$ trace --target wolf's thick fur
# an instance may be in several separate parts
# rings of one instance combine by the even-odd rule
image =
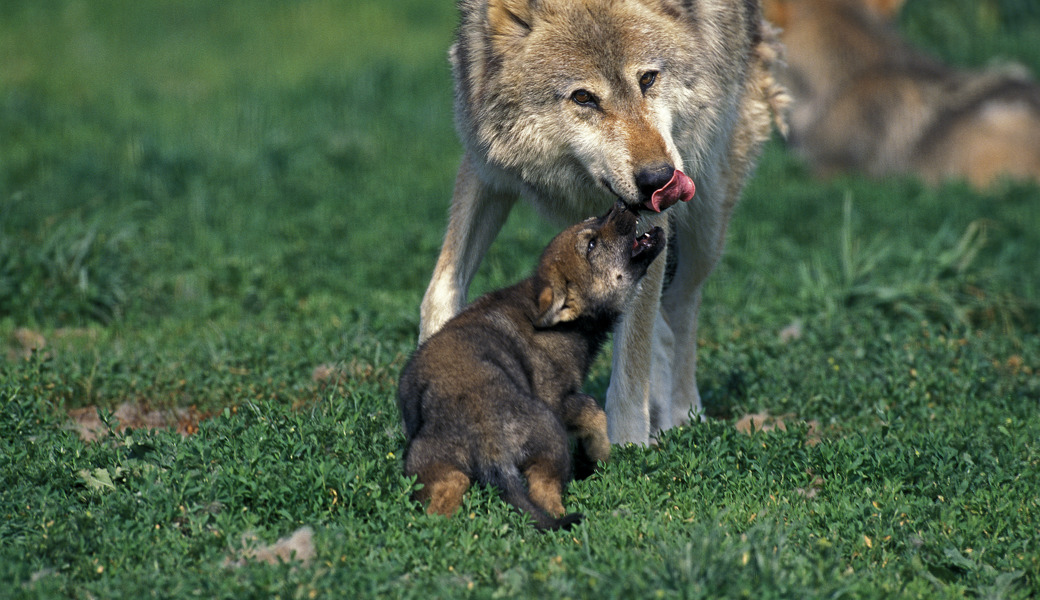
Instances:
[[[420,346],[402,373],[398,397],[408,445],[405,457],[405,472],[424,486],[415,494],[432,514],[454,514],[472,481],[498,486],[505,500],[532,517],[540,529],[566,528],[580,520],[581,514],[564,515],[561,493],[572,472],[567,433],[576,435],[583,458],[592,463],[609,458],[606,415],[593,398],[580,391],[592,361],[650,265],[665,244],[659,228],[636,238],[636,214],[619,201],[607,215],[572,226],[555,238],[545,250],[534,277],[478,299]]]
[[[702,284],[720,257],[729,218],[760,149],[787,98],[770,71],[778,51],[770,28],[761,19],[758,0],[460,0],[461,20],[451,55],[456,85],[456,121],[465,149],[456,183],[445,241],[422,305],[420,339],[427,339],[463,307],[471,278],[519,195],[550,218],[570,222],[602,211],[618,198],[631,206],[642,204],[678,168],[692,177],[697,186],[696,197],[646,221],[672,230],[676,277],[662,294],[665,260],[654,263],[630,311],[616,329],[612,376],[606,403],[610,441],[647,443],[654,432],[685,422],[702,410],[695,377],[697,321]]]
[[[911,47],[890,24],[903,0],[763,0],[766,15],[781,28],[789,67],[784,80],[794,97],[790,141],[822,175],[854,168],[875,176],[913,172],[932,184],[947,178],[963,178],[982,188],[1003,175],[1040,180],[1040,88],[1023,73],[1001,70],[970,71],[953,69]]]

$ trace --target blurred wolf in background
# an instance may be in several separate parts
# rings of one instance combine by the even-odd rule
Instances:
[[[874,176],[913,172],[932,184],[948,178],[963,178],[981,189],[1003,176],[1040,180],[1040,89],[1026,74],[1009,68],[979,71],[957,70],[943,64],[908,45],[891,24],[904,0],[763,0],[766,17],[781,28],[788,67],[782,79],[793,95],[789,142],[822,174],[858,169]]]
[[[780,119],[786,96],[771,72],[779,52],[771,28],[763,22],[758,0],[460,0],[461,21],[450,54],[456,86],[456,122],[465,150],[457,178],[445,240],[421,308],[420,341],[427,339],[463,307],[473,274],[519,196],[552,220],[565,223],[602,213],[618,199],[647,211],[642,227],[661,226],[672,236],[669,261],[676,266],[674,278],[664,287],[666,259],[654,262],[624,320],[615,328],[612,377],[605,401],[610,441],[648,443],[652,435],[702,413],[696,381],[696,337],[702,285],[722,252],[727,223],[762,145]]]

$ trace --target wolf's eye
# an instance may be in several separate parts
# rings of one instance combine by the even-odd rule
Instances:
[[[589,257],[597,245],[597,238],[594,237],[589,240],[586,251],[586,256]]]
[[[658,72],[654,71],[649,71],[642,74],[639,79],[639,84],[642,91],[645,92],[649,88],[655,83]]]
[[[571,99],[576,103],[580,105],[594,107],[597,105],[596,100],[592,93],[584,89],[575,90],[571,95]]]

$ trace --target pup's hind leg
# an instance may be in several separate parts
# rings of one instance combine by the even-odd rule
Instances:
[[[426,509],[427,513],[449,516],[455,512],[461,504],[464,492],[470,487],[471,479],[451,459],[453,446],[441,440],[435,440],[419,437],[411,441],[405,459],[405,475],[416,475],[416,483],[422,484],[422,488],[415,490],[413,498],[427,505]]]
[[[554,517],[560,518],[565,512],[562,502],[562,488],[563,480],[566,475],[566,469],[559,469],[558,461],[543,458],[535,460],[524,472],[528,482],[528,490],[531,500],[537,505]]]
[[[570,476],[571,461],[567,435],[556,415],[546,409],[537,416],[529,415],[526,420],[528,436],[522,452],[529,458],[519,465],[528,482],[528,495],[535,504],[549,514],[558,518],[564,514],[562,499],[563,486]]]
[[[470,487],[471,482],[468,476],[456,467],[446,463],[432,463],[420,469],[417,473],[417,483],[422,483],[423,487],[415,492],[414,498],[427,505],[426,510],[428,514],[452,515],[461,505],[464,492]]]

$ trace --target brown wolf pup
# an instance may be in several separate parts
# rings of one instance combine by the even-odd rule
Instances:
[[[702,410],[695,374],[698,315],[702,285],[721,255],[727,224],[744,184],[786,98],[770,72],[777,52],[771,29],[762,23],[758,0],[460,0],[460,24],[450,54],[455,82],[455,117],[465,151],[458,174],[444,243],[421,307],[420,341],[429,338],[463,307],[473,275],[519,196],[556,222],[573,223],[588,215],[604,213],[619,198],[630,207],[645,206],[668,214],[647,216],[647,223],[659,225],[676,241],[667,250],[677,267],[671,284],[664,290],[665,260],[656,261],[616,331],[611,379],[606,401],[609,437],[613,443],[647,443],[656,432],[700,417]],[[696,181],[698,198],[689,201]]]
[[[539,529],[568,528],[582,519],[581,514],[564,514],[562,491],[572,472],[568,432],[578,437],[580,451],[589,461],[608,460],[610,450],[604,411],[581,388],[592,361],[663,245],[661,228],[637,236],[637,214],[620,202],[605,216],[584,221],[563,231],[546,247],[533,277],[478,299],[419,347],[401,374],[398,398],[406,436],[405,471],[424,486],[415,493],[431,513],[450,515],[459,507],[463,494],[473,481],[498,486],[505,500],[532,517]]]
[[[904,0],[764,0],[765,14],[781,28],[789,67],[783,80],[793,95],[789,142],[822,174],[855,169],[875,176],[913,172],[932,184],[948,178],[964,178],[977,187],[984,187],[1003,176],[1040,180],[1040,87],[1025,75],[1005,70],[970,71],[953,69],[915,49],[902,39],[890,22]]]

